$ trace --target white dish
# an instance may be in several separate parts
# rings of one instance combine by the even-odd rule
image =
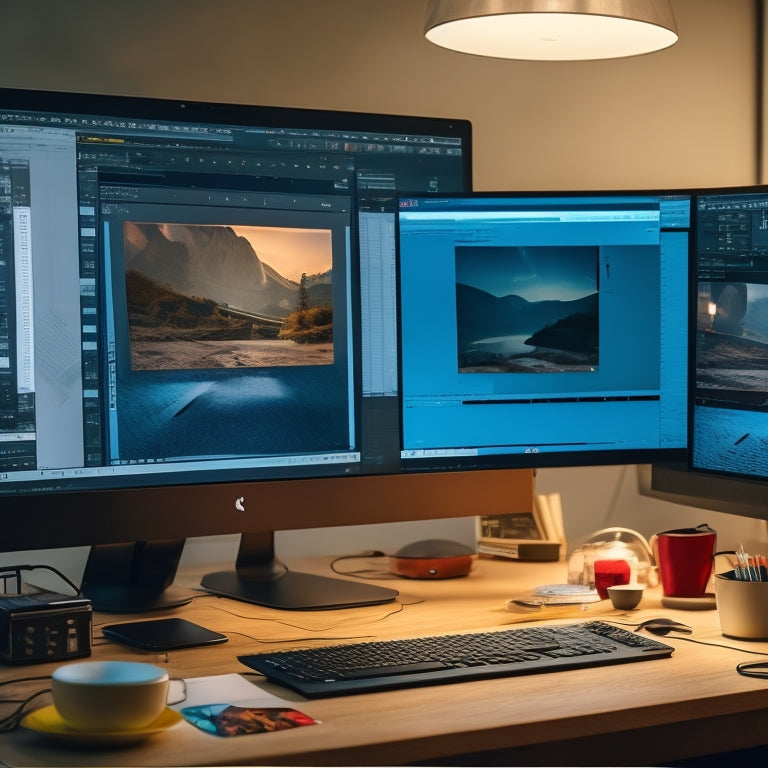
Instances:
[[[672,609],[693,610],[713,610],[717,607],[714,593],[707,593],[701,597],[684,597],[662,596],[661,600],[662,606]]]

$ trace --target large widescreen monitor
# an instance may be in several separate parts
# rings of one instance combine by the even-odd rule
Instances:
[[[685,504],[768,519],[768,307],[768,187],[701,190],[696,196],[690,325],[691,341],[691,429],[689,462],[680,464],[654,465],[650,491]]]
[[[425,470],[450,463],[457,468],[566,466],[683,458],[687,443],[687,301],[692,195],[685,192],[538,193],[401,196],[398,213],[403,461],[405,468]]]
[[[282,607],[308,608],[391,600],[396,592],[347,581],[340,596],[331,585],[287,571],[274,557],[273,531],[506,512],[525,484],[517,472],[402,476],[395,266],[395,205],[398,192],[457,192],[471,189],[471,124],[465,120],[336,112],[38,91],[0,90],[0,509],[3,552],[86,545],[92,548],[81,586],[97,608],[137,611],[189,598],[170,594],[176,565],[186,537],[243,533],[237,569],[207,576],[204,585],[213,591]]]

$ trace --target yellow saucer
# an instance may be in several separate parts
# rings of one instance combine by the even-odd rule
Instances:
[[[120,746],[133,743],[163,731],[182,720],[182,716],[174,710],[167,708],[150,724],[142,728],[122,731],[94,732],[77,730],[67,725],[58,712],[53,704],[32,712],[25,716],[20,723],[22,727],[45,735],[50,738],[87,746],[103,746],[107,747]]]

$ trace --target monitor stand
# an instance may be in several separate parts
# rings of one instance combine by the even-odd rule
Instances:
[[[193,598],[192,592],[172,586],[185,543],[184,539],[178,540],[133,542],[121,544],[95,545],[91,547],[81,583],[81,590],[84,596],[91,600],[94,610],[115,613],[136,613],[170,608],[188,604]]]
[[[398,595],[398,591],[380,586],[288,570],[275,556],[274,532],[242,534],[235,570],[210,573],[203,577],[201,585],[211,592],[235,599],[272,608],[288,610],[325,610],[391,603]]]

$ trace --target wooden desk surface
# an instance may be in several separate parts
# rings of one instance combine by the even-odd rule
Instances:
[[[264,687],[322,722],[318,726],[268,734],[222,738],[205,734],[184,721],[138,744],[118,749],[67,748],[26,729],[0,735],[0,763],[15,766],[351,765],[452,764],[599,765],[651,765],[694,756],[768,743],[768,681],[738,676],[736,663],[761,658],[724,647],[709,647],[671,636],[663,640],[676,649],[671,658],[632,664],[307,701],[291,692],[263,683]],[[479,560],[468,578],[439,581],[379,580],[400,590],[399,604],[326,612],[287,612],[271,610],[202,594],[192,605],[150,617],[173,615],[184,617],[229,635],[224,645],[158,654],[133,651],[100,639],[99,626],[133,617],[94,614],[94,658],[136,659],[167,665],[172,678],[249,672],[235,657],[261,649],[489,628],[497,628],[518,621],[518,615],[504,611],[505,600],[539,584],[565,582],[565,564]],[[768,643],[730,641],[721,635],[716,611],[679,611],[660,608],[658,590],[649,590],[640,607],[626,616],[602,603],[596,611],[554,622],[606,617],[636,621],[662,615],[676,618],[694,627],[694,639],[768,654]],[[56,663],[28,667],[0,666],[0,681],[51,673]],[[343,561],[345,569],[388,566],[385,560]],[[293,568],[328,573],[327,563],[292,563]],[[38,689],[27,685],[0,688],[3,697]]]

